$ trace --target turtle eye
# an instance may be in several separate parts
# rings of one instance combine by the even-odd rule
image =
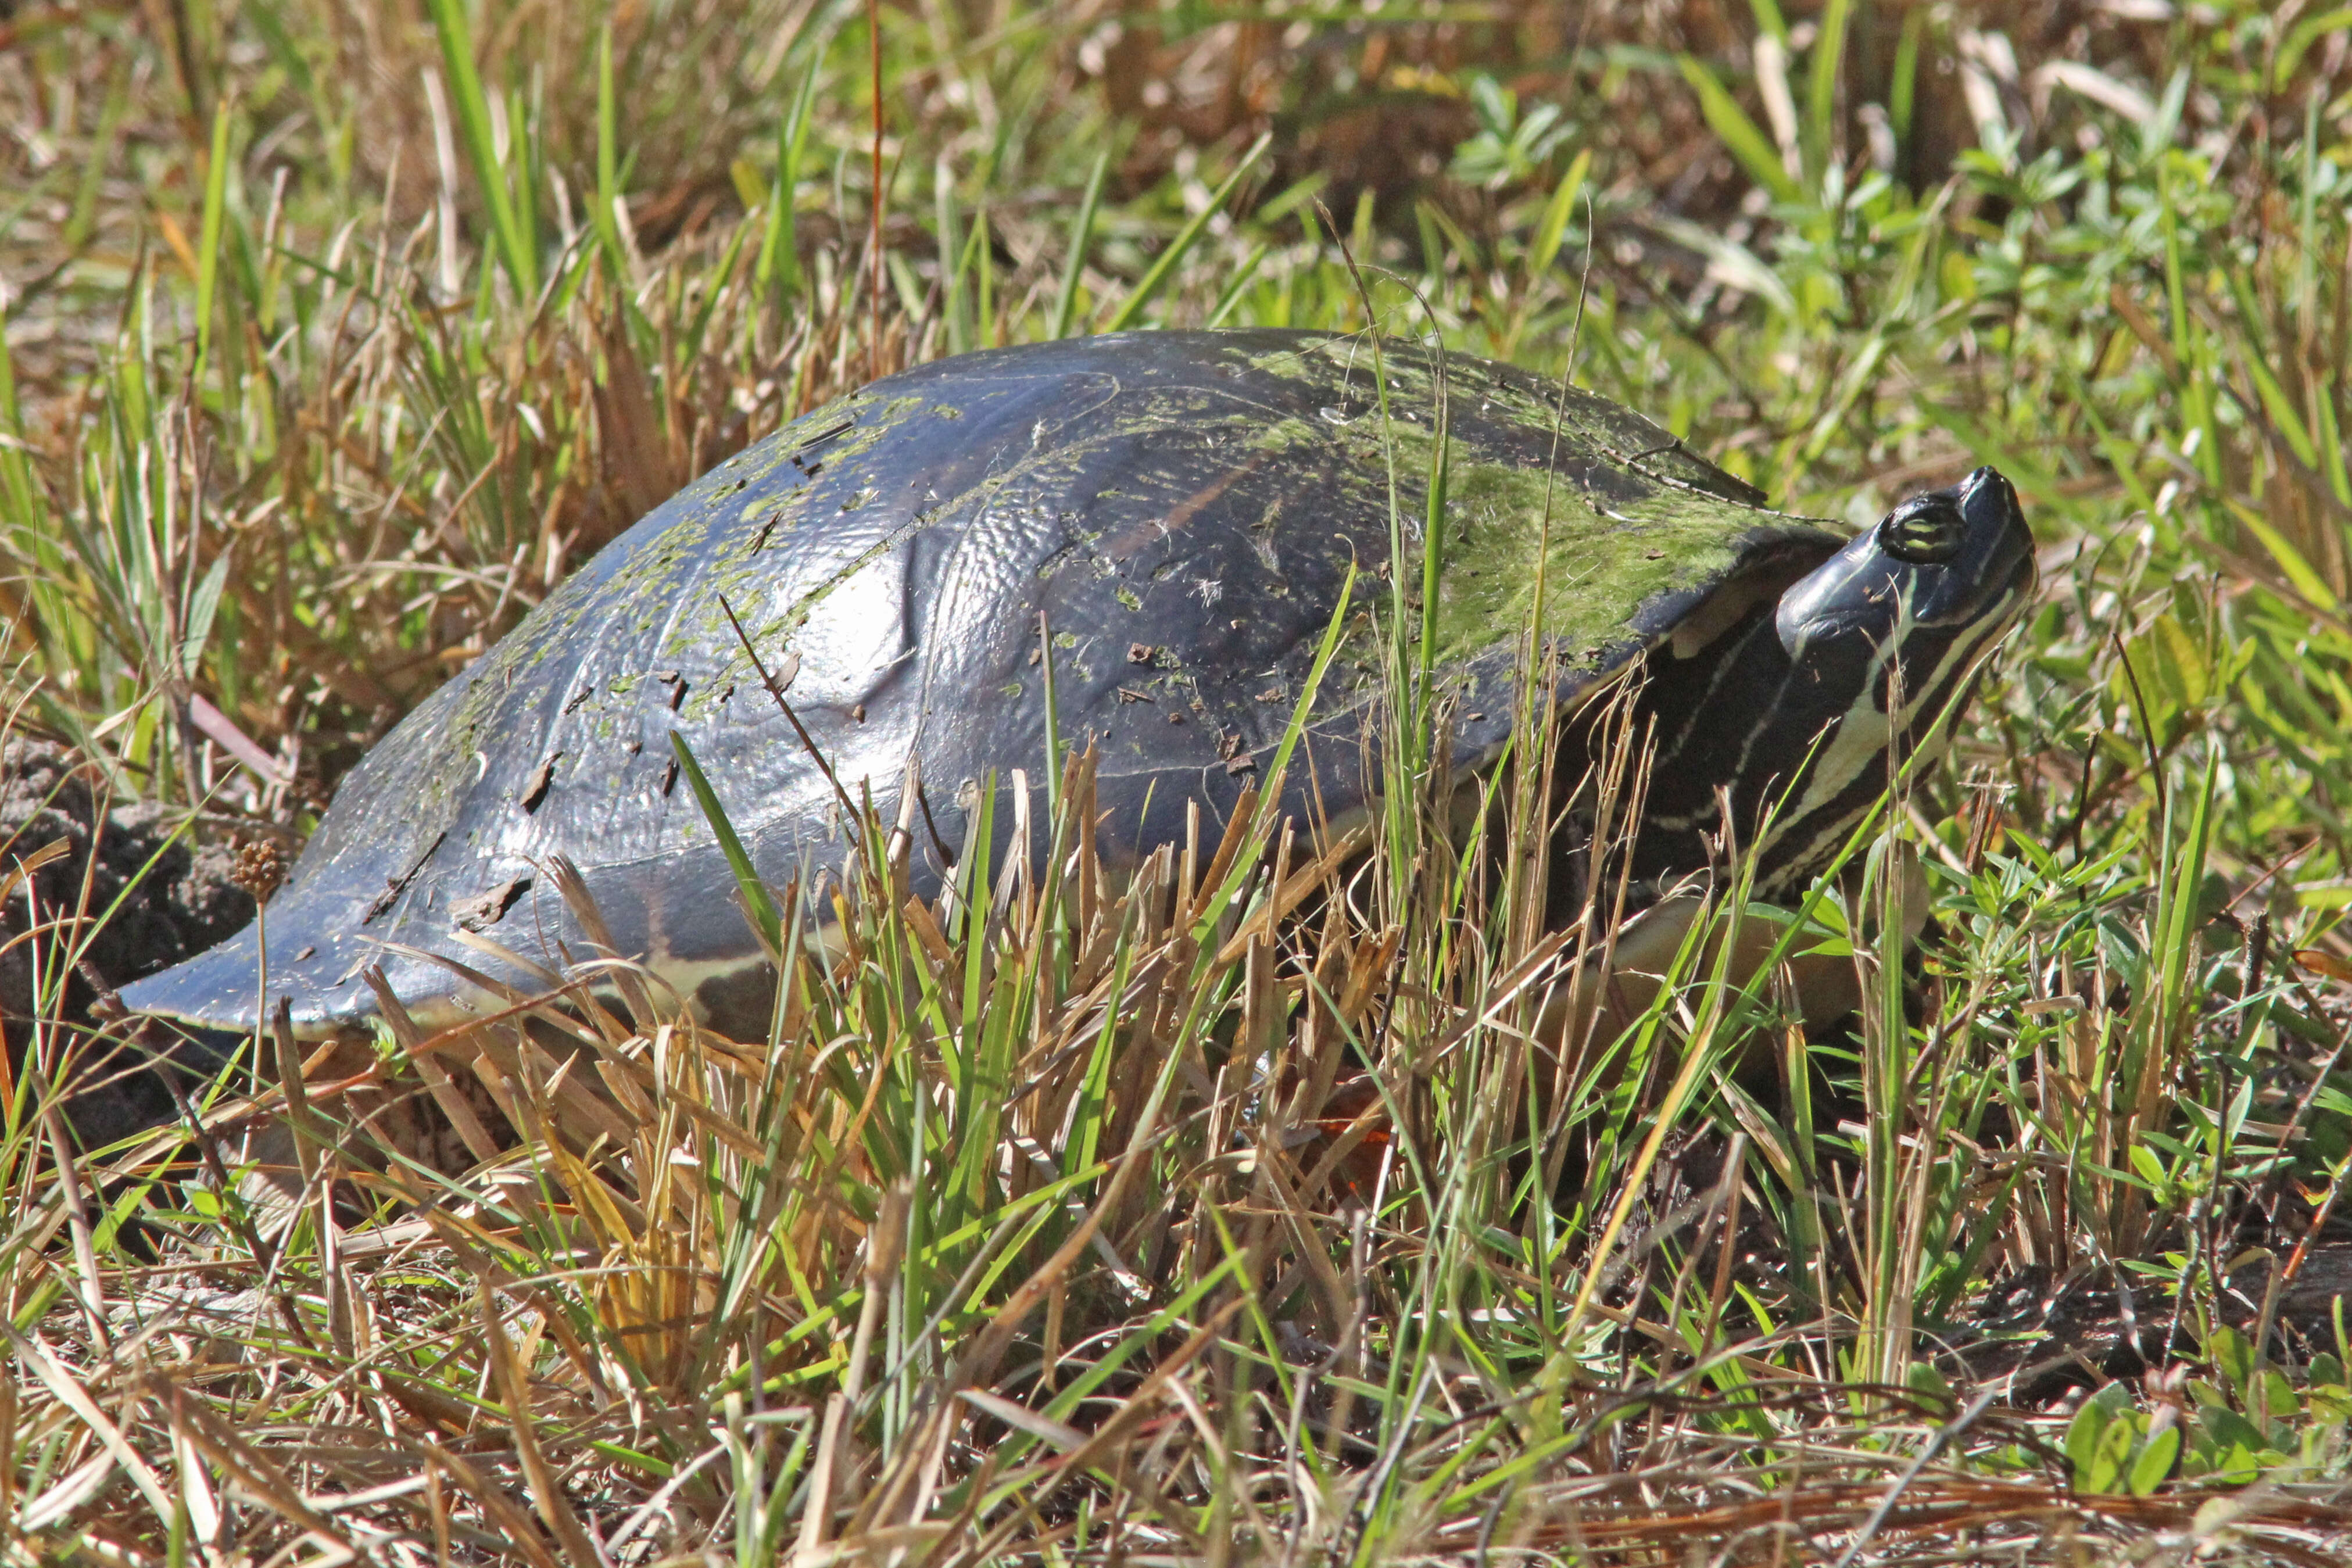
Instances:
[[[1936,563],[1948,561],[1959,551],[1965,530],[1961,510],[1949,496],[1939,494],[1918,499],[1895,510],[1880,526],[1880,543],[1886,552],[1903,561],[1916,563]]]

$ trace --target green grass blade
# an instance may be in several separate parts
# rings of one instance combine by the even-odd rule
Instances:
[[[596,171],[596,195],[591,217],[617,279],[625,279],[629,274],[614,208],[620,197],[616,92],[614,75],[612,28],[609,20],[600,27],[597,60]]]
[[[1203,326],[1213,329],[1221,326],[1240,305],[1246,291],[1257,279],[1257,276],[1271,249],[1270,245],[1261,242],[1254,247],[1251,253],[1234,271],[1223,292]]]
[[[1260,136],[1213,195],[1208,204],[1180,230],[1153,261],[1106,327],[1106,331],[1118,331],[1132,324],[1143,309],[1151,301],[1215,216],[1221,212],[1237,186],[1247,176],[1272,144],[1271,134]]]
[[[2277,93],[2285,91],[2305,54],[2326,36],[2352,27],[2352,5],[2337,8],[2300,20],[2294,26],[2279,47],[2273,62],[2273,90]]]
[[[426,0],[434,23],[462,135],[481,196],[489,212],[495,248],[519,295],[527,301],[536,300],[538,292],[538,260],[517,214],[505,165],[498,155],[487,96],[475,63],[472,40],[462,0]]]
[[[1810,66],[1805,137],[1808,176],[1818,182],[1829,168],[1837,143],[1837,92],[1845,41],[1854,0],[1829,0],[1820,21]]]
[[[233,552],[225,548],[220,550],[209,570],[199,583],[183,618],[186,629],[177,658],[182,675],[194,679],[219,609]]]
[[[1107,148],[1097,155],[1086,184],[1079,207],[1072,223],[1064,269],[1048,337],[1055,340],[1068,336],[1079,282],[1091,242],[1097,207],[1111,154]]]
[[[669,735],[674,755],[719,845],[758,934],[771,955],[781,955],[783,951],[783,915],[760,876],[747,848],[729,819],[715,791],[682,733],[673,729]]]
[[[1048,832],[1058,831],[1061,821],[1061,784],[1063,767],[1063,745],[1059,731],[1058,697],[1055,665],[1050,624],[1042,607],[1036,618],[1043,689],[1045,749],[1044,782],[1046,794]]]
[[[543,184],[543,168],[541,155],[540,118],[519,88],[506,94],[507,121],[509,132],[509,155],[501,172],[509,198],[509,207],[518,226],[521,253],[532,259],[532,279],[537,279],[540,250],[536,195]],[[525,298],[534,305],[539,298],[535,290]]]
[[[1912,7],[1906,12],[1897,43],[1895,58],[1888,89],[1889,122],[1898,148],[1909,144],[1916,110],[1917,78],[1921,44],[1930,13],[1928,7]]]
[[[733,281],[751,232],[750,224],[739,224],[716,268],[711,271],[704,297],[682,342],[683,356],[688,363],[702,355],[709,325]]]
[[[755,284],[763,294],[786,295],[800,289],[801,281],[795,226],[797,190],[810,128],[822,59],[812,59],[786,118],[779,124],[777,143],[777,166],[771,195],[767,226],[755,269]]]
[[[1783,165],[1772,141],[1748,116],[1706,63],[1690,55],[1677,57],[1679,69],[1699,97],[1702,114],[1729,152],[1752,179],[1783,203],[1801,202],[1803,191]]]
[[[1299,741],[1304,734],[1322,684],[1344,640],[1358,571],[1352,561],[1342,581],[1334,610],[1272,760],[1263,766],[1260,776],[1265,780],[1258,805],[1258,819],[1251,828],[1254,838],[1262,840],[1276,820],[1290,763]],[[1227,882],[1207,904],[1212,910],[1220,912],[1255,870],[1252,857],[1241,854],[1227,874]],[[1213,923],[1218,915],[1213,911],[1208,919]]]
[[[2333,398],[2319,395],[2313,399],[2318,416],[2318,437],[2325,472],[2332,491],[2340,504],[2352,509],[2352,464],[2348,464],[2346,447]]]
[[[2260,352],[2247,353],[2242,360],[2251,377],[2263,407],[2302,464],[2308,468],[2318,468],[2321,459],[2319,450],[2305,423]]]
[[[24,441],[14,362],[7,342],[8,316],[4,303],[0,303],[0,500],[5,500],[7,510],[4,521],[24,531],[37,542],[46,535],[35,526],[42,514],[31,457]]]
[[[976,342],[982,347],[998,347],[999,340],[995,312],[994,235],[989,209],[983,205],[975,211],[972,234],[966,247],[976,276],[973,296]]]
[[[1530,285],[1549,274],[1556,259],[1591,168],[1592,153],[1589,148],[1580,151],[1555,188],[1538,226],[1528,257],[1528,279]]]
[[[1254,224],[1263,229],[1271,227],[1294,213],[1306,209],[1330,183],[1330,177],[1327,172],[1317,171],[1299,179],[1254,209],[1252,216]],[[1310,237],[1313,231],[1311,214],[1307,220]]]
[[[1421,612],[1417,670],[1412,710],[1417,714],[1430,711],[1434,701],[1433,677],[1446,527],[1445,509],[1450,468],[1450,388],[1444,377],[1444,362],[1441,357],[1431,455],[1427,475],[1421,584]]]
[[[221,248],[221,237],[227,180],[231,102],[224,96],[215,111],[206,173],[198,254],[197,300],[197,352],[191,384],[201,385],[208,360],[212,337],[213,309],[217,290]]]
[[[121,151],[122,128],[133,104],[134,61],[127,57],[110,85],[101,115],[98,137],[94,138],[77,185],[69,217],[58,240],[66,252],[80,249],[91,237],[107,176]],[[23,193],[29,199],[40,193],[40,184]]]
[[[2163,1004],[2159,1016],[2168,1026],[2177,1028],[2187,1015],[2189,984],[2197,939],[2203,883],[2210,853],[2220,757],[2218,749],[2209,748],[2197,795],[2191,806],[2173,876],[2166,893],[2164,918],[2158,938]]]
[[[971,336],[964,282],[964,258],[952,168],[943,156],[935,163],[935,234],[938,255],[940,318],[944,323],[948,353],[961,355],[971,347]]]

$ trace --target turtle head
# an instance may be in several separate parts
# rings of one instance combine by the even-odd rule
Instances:
[[[1759,638],[1755,658],[1781,669],[1764,722],[1773,741],[1748,749],[1733,787],[1751,800],[1778,797],[1760,847],[1767,888],[1802,878],[1830,857],[1887,784],[1893,763],[1942,743],[1935,721],[1963,700],[1988,652],[2025,605],[2036,578],[2032,537],[2011,484],[1990,467],[1979,468],[1957,487],[1913,497],[1782,593],[1770,621],[1777,637]]]
[[[1904,679],[1918,691],[1949,687],[1939,666],[1955,657],[1966,665],[2007,624],[2031,590],[2034,575],[2031,537],[2012,487],[1996,469],[1979,468],[1958,486],[1909,499],[1782,595],[1774,625],[1783,649],[1800,667],[1822,658],[1849,664],[1866,642],[1870,653],[1907,666]]]
[[[1914,497],[1773,595],[1751,601],[1727,632],[1664,646],[1651,657],[1644,695],[1660,735],[1635,873],[1659,885],[1711,859],[1709,839],[1722,829],[1718,797],[1735,805],[1735,840],[1760,855],[1759,891],[1768,897],[1803,881],[1830,859],[1886,787],[1895,764],[1940,742],[1936,720],[1962,698],[1988,652],[2025,604],[2034,579],[2032,542],[2011,485],[1987,467],[1954,488]]]
[[[1658,737],[1630,869],[1635,885],[1660,899],[1650,918],[1626,932],[1616,951],[1619,973],[1662,970],[1699,904],[1675,889],[1679,879],[1723,861],[1727,847],[1751,856],[1757,896],[1780,901],[1828,868],[1905,764],[1941,746],[1941,718],[1962,704],[1987,655],[2025,605],[2035,581],[2032,541],[2012,486],[1992,468],[1979,468],[1958,486],[1914,497],[1810,568],[1785,560],[1726,584],[1718,608],[1704,605],[1648,655],[1633,733]],[[1801,961],[1796,982],[1809,1017],[1824,1018],[1853,1005],[1849,978]]]

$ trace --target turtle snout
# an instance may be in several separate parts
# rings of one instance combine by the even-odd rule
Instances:
[[[2033,541],[2015,489],[1998,469],[1983,466],[1971,473],[1958,489],[1959,505],[1971,552],[1980,564],[1976,576],[1994,592],[2024,593],[2034,579]]]
[[[1981,518],[1989,518],[2003,523],[2011,519],[2022,522],[2021,509],[2014,488],[1998,469],[1989,466],[1982,466],[1970,473],[1954,491],[1973,521]]]

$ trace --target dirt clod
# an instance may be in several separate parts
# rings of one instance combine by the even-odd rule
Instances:
[[[34,1053],[46,1077],[83,1086],[68,1109],[86,1138],[105,1139],[171,1113],[170,1100],[151,1068],[135,1068],[118,1050],[101,1066],[89,1032],[97,994],[89,976],[114,988],[184,959],[233,934],[254,918],[254,899],[236,885],[236,858],[226,847],[173,840],[173,821],[152,803],[112,801],[103,775],[61,747],[16,739],[0,746],[0,885],[14,884],[0,909],[0,1026],[12,1066]],[[65,850],[19,880],[17,869],[59,842]]]

